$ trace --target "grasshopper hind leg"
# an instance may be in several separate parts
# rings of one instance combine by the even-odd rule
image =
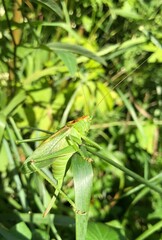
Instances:
[[[30,162],[31,166],[35,172],[39,173],[40,177],[41,176],[55,188],[69,203],[72,207],[75,213],[76,212],[78,214],[83,215],[87,214],[86,213],[76,208],[75,203],[66,195],[52,179],[48,176],[47,175],[44,171],[40,169],[35,165],[34,161],[32,161]],[[53,196],[46,209],[43,214],[43,218],[44,217],[48,214],[52,207],[56,199],[56,195],[53,195]]]

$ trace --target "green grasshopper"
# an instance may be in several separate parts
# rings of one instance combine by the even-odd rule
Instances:
[[[79,153],[82,158],[90,162],[91,160],[85,156],[84,152],[80,150],[80,146],[84,140],[87,144],[99,149],[101,149],[99,145],[92,141],[88,138],[86,136],[90,128],[91,122],[91,118],[88,116],[84,116],[69,122],[62,128],[46,140],[28,157],[24,163],[22,168],[24,173],[29,174],[35,171],[39,173],[56,188],[56,190],[51,202],[47,210],[44,214],[44,217],[48,213],[54,202],[56,197],[59,193],[59,192],[66,196],[62,191],[61,190],[62,185],[68,161],[76,152]],[[57,182],[55,185],[42,171],[40,173],[40,169],[49,166],[52,165],[53,175]],[[71,201],[66,197],[66,198],[75,209],[75,206],[72,201]],[[75,210],[79,213],[79,209]]]

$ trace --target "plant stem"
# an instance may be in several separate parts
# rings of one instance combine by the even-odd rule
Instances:
[[[130,176],[134,179],[141,183],[142,183],[148,187],[162,195],[162,189],[149,182],[149,181],[144,179],[144,178],[137,174],[125,167],[119,164],[103,155],[99,153],[98,153],[90,148],[91,147],[86,147],[88,151],[94,155],[95,155],[102,159],[106,162],[110,164],[119,169],[129,176]]]

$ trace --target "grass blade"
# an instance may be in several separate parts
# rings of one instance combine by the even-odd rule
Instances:
[[[91,195],[91,191],[93,178],[93,173],[91,164],[80,156],[77,152],[73,157],[72,162],[72,167],[74,178],[75,198],[75,200],[76,208],[86,213],[84,215],[78,214],[76,212],[76,240],[85,240],[86,233],[87,231],[88,217],[88,213]],[[82,151],[86,154],[85,150],[86,149],[82,147]]]
[[[77,45],[61,43],[57,42],[53,43],[50,43],[44,46],[50,49],[51,50],[55,51],[59,50],[63,52],[70,52],[82,55],[88,58],[90,58],[106,66],[107,65],[105,60],[104,59],[104,58],[98,56],[94,53],[81,46]]]

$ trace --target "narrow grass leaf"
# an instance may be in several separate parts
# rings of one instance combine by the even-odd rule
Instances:
[[[11,114],[12,111],[20,104],[24,101],[26,97],[25,92],[21,92],[15,96],[9,103],[5,109],[3,111],[4,115],[7,116],[10,114]]]
[[[79,41],[80,40],[81,40],[80,34],[79,36],[77,33],[71,28],[72,27],[67,24],[68,23],[60,22],[44,22],[40,23],[40,20],[37,25],[39,24],[39,25],[43,26],[54,27],[58,27],[63,29],[67,32],[68,32],[70,36],[74,37],[75,39]]]
[[[0,146],[1,144],[1,143],[3,136],[6,124],[6,115],[5,117],[4,113],[0,112]]]
[[[151,239],[150,236],[154,233],[158,231],[161,231],[162,227],[162,220],[160,220],[160,221],[153,225],[149,225],[151,226],[146,230],[138,237],[137,236],[136,240],[140,240],[149,239],[147,238]]]
[[[61,9],[59,5],[57,4],[55,0],[38,0],[34,1],[37,2],[44,6],[48,9],[52,10],[54,12],[59,16],[62,18],[63,18],[63,14]]]
[[[19,154],[17,147],[14,140],[14,136],[12,131],[7,125],[6,130],[9,138],[10,146],[9,145],[7,141],[5,143],[6,152],[8,157],[9,167],[8,167],[10,171],[14,173],[13,178],[16,185],[17,193],[18,196],[20,200],[21,204],[24,209],[26,209],[26,194],[22,186],[21,178],[20,177],[18,172],[18,168],[20,165],[21,160]],[[12,153],[11,150],[11,146],[12,148]]]
[[[112,11],[113,13],[123,17],[126,18],[130,19],[134,19],[139,20],[143,18],[137,13],[137,11],[133,8],[132,7],[128,2],[125,2],[122,8],[118,9],[120,8],[113,9]]]
[[[76,209],[86,214],[82,214],[76,213],[76,240],[85,240],[86,233],[87,231],[88,217],[88,213],[90,202],[92,185],[93,177],[93,173],[91,164],[80,156],[81,155],[77,153],[73,156],[72,161],[72,168],[74,179],[75,199]],[[84,147],[81,147],[81,152],[82,150],[87,157],[87,153]]]
[[[44,47],[54,51],[59,50],[67,52],[70,52],[82,55],[86,57],[94,60],[106,66],[106,60],[105,62],[104,58],[98,56],[94,53],[81,46],[77,45],[70,44],[64,43],[54,42],[56,43],[50,43],[45,45]]]
[[[7,168],[8,164],[8,158],[6,150],[6,145],[8,144],[6,140],[3,138],[2,145],[0,149],[0,160],[1,158],[0,165],[0,172],[5,172]]]

